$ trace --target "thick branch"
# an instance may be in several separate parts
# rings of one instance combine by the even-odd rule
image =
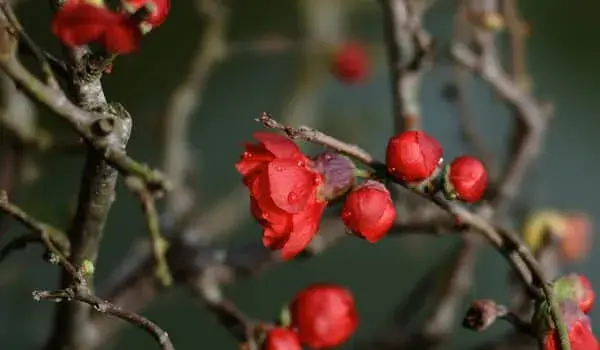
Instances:
[[[134,160],[128,156],[125,150],[101,138],[97,138],[92,131],[94,123],[106,116],[91,112],[78,107],[69,101],[62,91],[46,86],[28,71],[16,59],[12,58],[7,61],[0,61],[1,68],[11,77],[19,87],[38,101],[45,105],[69,123],[90,145],[97,153],[123,174],[139,177],[152,189],[168,189],[170,185],[162,173]]]

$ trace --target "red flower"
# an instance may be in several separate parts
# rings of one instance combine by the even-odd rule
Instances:
[[[364,238],[369,242],[374,243],[382,238],[389,230],[395,221],[396,215],[395,209],[390,194],[383,184],[372,180],[368,180],[363,183],[351,191],[348,195],[342,211],[342,220],[349,229]]]
[[[366,78],[368,67],[368,57],[362,45],[357,43],[348,43],[339,48],[335,55],[331,67],[332,74],[341,81],[345,83],[354,83],[361,82]]]
[[[133,13],[147,3],[149,3],[151,10],[151,15],[143,22],[148,23],[151,27],[156,27],[162,24],[165,20],[170,11],[171,5],[171,0],[124,0],[123,4],[125,8],[129,13]]]
[[[115,13],[102,6],[78,0],[68,0],[56,13],[53,18],[51,26],[54,34],[66,45],[71,47],[84,45],[94,41],[99,41],[109,52],[123,54],[129,53],[137,49],[141,36],[139,29],[134,21],[124,14]]]
[[[298,293],[290,306],[292,327],[296,328],[301,342],[310,347],[316,349],[331,348],[339,345],[348,340],[358,326],[358,319],[352,294],[345,288],[336,285],[326,284],[315,284]]]
[[[586,314],[590,312],[593,307],[595,299],[595,293],[589,280],[585,276],[573,273],[557,278],[553,283],[553,288],[558,302],[571,301],[575,303],[582,312]]]
[[[130,18],[123,16],[119,16],[118,20],[114,26],[107,28],[101,40],[101,42],[108,52],[114,53],[125,54],[133,52],[138,48],[141,37],[141,33],[135,22],[132,22]]]
[[[295,143],[280,135],[268,133],[255,133],[254,138],[258,140],[260,144],[247,144],[241,159],[236,165],[237,170],[242,174],[244,183],[250,192],[252,214],[263,227],[263,244],[270,248],[280,250],[283,260],[289,260],[302,251],[318,231],[321,214],[328,203],[318,194],[324,176],[310,167],[310,160],[303,154]]]
[[[589,318],[582,314],[581,311],[577,312],[572,312],[570,311],[564,315],[565,323],[568,328],[568,334],[571,350],[599,350],[599,345],[592,331]],[[561,349],[558,333],[554,328],[544,336],[544,350],[557,350]]]
[[[292,330],[285,328],[280,327],[274,328],[268,331],[261,350],[302,350],[301,344],[296,333]]]
[[[591,246],[591,242],[592,223],[589,217],[582,213],[571,213],[564,216],[564,223],[565,223],[563,232],[556,232],[560,237],[560,242],[559,244],[562,257],[568,261],[577,261],[587,255]]]
[[[593,307],[595,299],[595,293],[592,287],[590,281],[586,277],[582,275],[577,275],[580,283],[580,292],[578,300],[580,300],[578,304],[580,308],[584,313],[588,314]]]
[[[485,167],[478,159],[468,156],[462,156],[453,160],[453,162],[445,168],[443,179],[444,192],[447,198],[452,199],[458,199],[463,201],[472,203],[478,201],[484,194],[487,184],[487,173]]]
[[[443,150],[441,146],[437,140],[422,131],[407,131],[396,135],[389,140],[386,152],[386,163],[388,172],[395,177],[405,182],[414,183],[424,181],[435,175],[442,160]]]

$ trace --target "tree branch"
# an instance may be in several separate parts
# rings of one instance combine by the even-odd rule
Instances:
[[[394,129],[396,133],[407,130],[418,129],[422,128],[419,94],[420,84],[422,76],[428,68],[433,52],[432,40],[427,32],[422,27],[422,18],[426,10],[431,4],[426,0],[413,1],[403,0],[380,0],[385,23],[384,27],[385,41],[388,59],[388,65],[391,72],[391,83],[394,112]]]
[[[155,324],[142,316],[123,310],[107,301],[100,299],[92,294],[87,283],[85,276],[93,274],[93,271],[86,271],[86,269],[93,268],[93,264],[86,262],[81,265],[74,265],[64,254],[52,238],[58,236],[67,236],[62,232],[57,230],[31,216],[14,204],[10,202],[5,192],[0,190],[0,210],[18,220],[40,238],[51,253],[50,261],[58,263],[71,278],[73,283],[64,289],[57,291],[33,291],[33,299],[40,300],[64,301],[60,304],[70,304],[72,300],[91,306],[98,312],[108,314],[119,318],[146,331],[155,338],[163,350],[171,350],[175,349],[169,338],[167,333]],[[57,349],[50,346],[49,349]]]
[[[427,199],[456,218],[467,228],[482,235],[489,243],[507,259],[510,264],[518,273],[522,281],[530,290],[533,295],[548,300],[552,307],[551,313],[552,321],[557,325],[562,340],[566,334],[562,317],[545,277],[535,258],[521,241],[517,234],[508,229],[494,225],[481,216],[473,213],[461,205],[456,203],[450,202],[439,196],[426,194],[412,190],[422,197]],[[326,147],[334,149],[353,158],[367,160],[366,164],[376,169],[381,167],[381,162],[374,160],[368,153],[363,155],[363,150],[315,130],[307,127],[296,128],[282,125],[264,112],[257,121],[262,122],[265,127],[277,129],[285,133],[291,138],[305,140]],[[394,180],[399,184],[408,189],[408,185],[400,181]],[[563,350],[569,350],[568,345],[563,345]]]

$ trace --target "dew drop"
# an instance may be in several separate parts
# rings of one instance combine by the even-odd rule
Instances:
[[[291,204],[295,203],[298,199],[298,194],[292,192],[288,194],[288,198],[287,199],[289,204]]]
[[[328,155],[327,153],[324,157],[326,161],[331,161],[333,159],[333,155],[328,153]]]
[[[303,161],[298,161],[297,166],[300,167],[305,167],[306,165],[307,164]]]
[[[276,166],[275,169],[276,171],[281,172],[284,170],[283,167],[279,166]]]
[[[243,158],[248,159],[248,158],[252,158],[253,157],[252,153],[251,153],[247,151],[243,152]]]

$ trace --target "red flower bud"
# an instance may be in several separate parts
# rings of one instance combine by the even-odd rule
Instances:
[[[262,350],[302,350],[302,347],[297,335],[295,332],[289,329],[281,327],[277,327],[269,330],[263,343]]]
[[[269,133],[255,133],[254,138],[258,140],[259,144],[247,144],[241,159],[236,165],[237,170],[242,174],[244,183],[250,192],[252,214],[263,227],[263,244],[267,247],[281,251],[282,258],[287,260],[292,258],[302,251],[318,231],[321,215],[328,202],[319,195],[324,176],[310,167],[310,160],[303,154],[295,143],[281,135]]]
[[[569,303],[563,303],[562,305],[563,318],[568,331],[568,337],[570,344],[571,350],[598,350],[599,345],[592,331],[589,319],[575,304]],[[561,349],[557,329],[553,328],[544,335],[543,341],[544,345],[544,350],[557,350]]]
[[[367,180],[350,192],[342,210],[342,220],[348,229],[372,243],[374,243],[384,237],[394,223],[396,216],[395,208],[389,192],[384,185],[379,182],[371,180]]]
[[[581,311],[587,314],[591,311],[595,300],[595,293],[589,280],[585,276],[573,273],[558,278],[554,281],[553,286],[555,296],[558,302],[562,302],[568,300],[575,302],[577,304]]]
[[[437,140],[422,131],[407,131],[396,135],[389,140],[386,152],[386,163],[388,172],[398,179],[410,183],[418,183],[429,179],[436,175],[438,168],[442,161],[443,151],[441,146]]]
[[[128,16],[112,12],[104,6],[94,3],[77,0],[67,0],[58,10],[54,16],[51,25],[53,33],[67,46],[81,46],[96,41],[100,42],[104,46],[108,52],[115,53],[124,54],[132,52],[138,47],[141,36],[140,30],[134,22],[130,20]]]
[[[366,77],[368,69],[368,57],[362,45],[357,43],[348,43],[339,48],[334,57],[331,68],[332,74],[339,80],[345,83],[355,83],[362,82]]]
[[[313,169],[314,169],[323,174],[324,180],[321,190],[321,195],[328,200],[334,199],[346,193],[355,183],[355,173],[356,168],[354,164],[349,158],[334,152],[325,152],[314,159]]]
[[[296,328],[301,342],[314,349],[319,349],[335,347],[349,339],[357,327],[358,319],[352,294],[345,288],[336,285],[326,284],[313,284],[297,294],[290,307],[292,322],[292,327]]]
[[[468,156],[461,156],[453,160],[452,163],[444,168],[444,173],[442,178],[444,193],[448,199],[458,199],[463,201],[472,203],[478,201],[483,195],[486,189],[487,183],[487,173],[485,167],[478,159]]]
[[[165,20],[170,12],[171,4],[171,0],[124,0],[123,3],[126,11],[130,13],[134,13],[143,6],[148,3],[151,10],[150,15],[144,22],[148,24],[152,27],[156,27],[162,24]]]

